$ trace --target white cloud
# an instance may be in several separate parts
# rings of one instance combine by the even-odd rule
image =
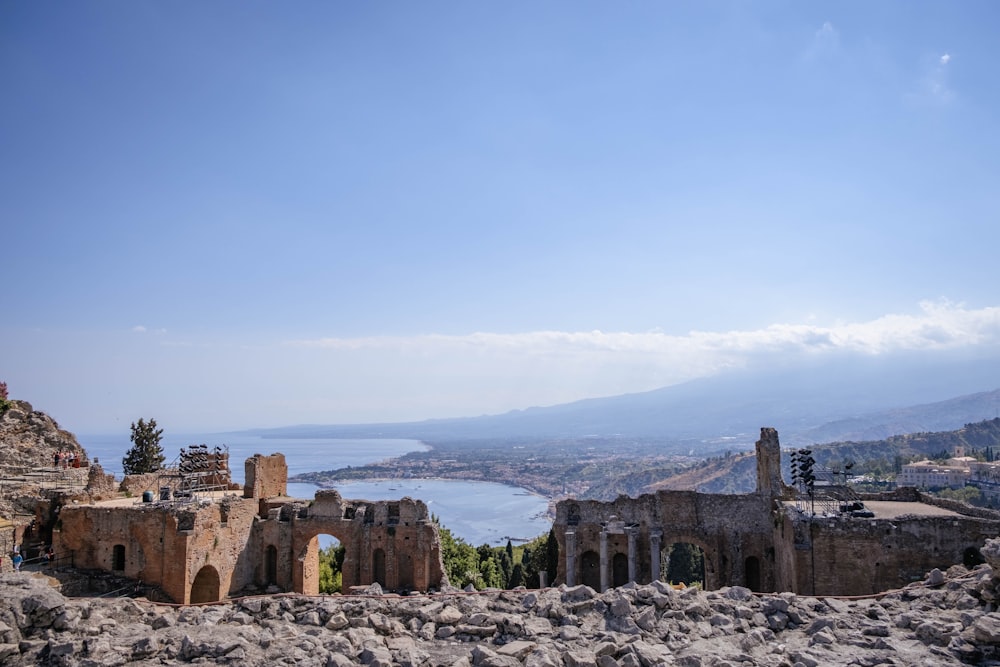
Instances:
[[[939,61],[941,65],[947,65],[950,61],[951,57],[950,54],[945,53],[940,57]]]
[[[147,328],[145,326],[141,325],[137,325],[133,327],[132,327],[131,331],[137,333],[143,333],[147,332]]]
[[[831,22],[827,21],[815,32],[812,39],[805,52],[804,57],[805,61],[812,61],[830,57],[836,54],[840,51],[840,36],[838,31]]]
[[[825,323],[815,317],[755,329],[680,333],[607,331],[472,332],[466,335],[431,334],[416,336],[333,337],[284,341],[200,338],[178,341],[150,338],[155,330],[122,333],[133,340],[102,336],[59,338],[40,356],[52,360],[48,374],[26,367],[7,378],[44,409],[58,409],[61,419],[76,428],[92,423],[91,433],[152,413],[178,430],[218,430],[264,425],[406,421],[438,417],[462,417],[653,389],[743,366],[822,360],[824,355],[862,354],[874,356],[909,351],[967,351],[985,359],[1000,356],[1000,307],[971,308],[944,300],[922,303],[911,312],[890,314],[864,321]]]
[[[672,335],[657,331],[644,333],[591,331],[587,332],[544,331],[507,334],[479,332],[462,335],[427,335],[411,337],[330,338],[290,341],[286,345],[356,354],[379,353],[439,360],[446,366],[460,361],[480,369],[492,365],[503,376],[515,368],[532,376],[540,371],[560,373],[579,380],[592,372],[588,386],[596,386],[600,377],[612,378],[615,385],[627,384],[629,378],[641,378],[650,386],[632,387],[629,391],[650,388],[709,374],[728,367],[741,366],[766,355],[807,355],[843,351],[876,355],[900,351],[952,349],[971,345],[1000,344],[1000,306],[973,310],[948,302],[923,302],[917,314],[890,314],[871,321],[822,326],[817,324],[775,324],[759,330],[715,332],[693,331],[685,335]]]
[[[344,350],[461,348],[539,354],[573,350],[584,353],[674,353],[678,348],[691,352],[748,351],[796,348],[805,351],[818,348],[850,350],[872,353],[950,347],[1000,341],[1000,306],[970,311],[959,303],[925,301],[920,304],[920,313],[912,315],[892,314],[867,322],[843,323],[827,326],[812,324],[775,324],[763,329],[744,331],[713,332],[693,331],[685,336],[676,336],[657,331],[643,333],[590,331],[586,332],[545,331],[508,334],[479,332],[462,335],[431,334],[412,337],[324,338],[288,341],[289,345]]]

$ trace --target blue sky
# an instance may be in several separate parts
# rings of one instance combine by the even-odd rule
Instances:
[[[0,264],[5,286],[0,319],[0,380],[71,430],[109,433],[144,415],[175,431],[474,415],[654,388],[744,363],[763,354],[806,355],[842,348],[864,354],[962,347],[995,358],[1000,347],[1000,281],[995,257],[1000,227],[1000,42],[994,38],[1000,10],[994,2],[457,3],[73,2],[0,4]]]

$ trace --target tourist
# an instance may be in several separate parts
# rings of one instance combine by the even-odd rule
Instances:
[[[15,572],[19,572],[23,561],[21,554],[16,550],[12,557],[13,567]]]

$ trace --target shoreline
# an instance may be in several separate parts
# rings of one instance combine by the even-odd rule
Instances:
[[[343,484],[389,482],[433,481],[438,482],[471,482],[485,484],[492,484],[522,490],[528,493],[522,495],[531,495],[550,502],[554,499],[534,489],[521,485],[482,479],[443,477],[438,476],[432,477],[413,477],[409,478],[376,476],[339,481]],[[328,483],[299,479],[301,473],[288,477],[288,482],[313,485],[322,490],[336,490],[336,486]]]
[[[557,499],[529,486],[517,483],[501,482],[489,479],[478,479],[470,477],[387,477],[383,475],[369,477],[362,477],[346,480],[337,480],[341,484],[352,484],[372,482],[407,482],[417,480],[425,480],[429,482],[473,482],[477,484],[494,484],[524,491],[529,495],[542,499],[553,505]],[[288,482],[292,484],[310,484],[320,489],[337,489],[329,482],[315,482],[311,480],[298,478],[303,474],[307,475],[322,474],[322,472],[309,472],[305,473],[298,473],[288,478]]]

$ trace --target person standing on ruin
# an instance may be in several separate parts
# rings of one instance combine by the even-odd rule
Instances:
[[[23,563],[23,559],[19,551],[15,551],[12,557],[13,567],[14,571],[19,573],[22,563]]]

